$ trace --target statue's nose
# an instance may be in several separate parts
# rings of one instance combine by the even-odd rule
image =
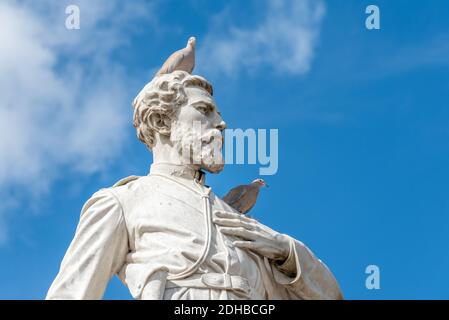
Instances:
[[[225,128],[226,130],[227,125],[222,119],[221,121],[216,127],[218,130],[223,131]]]

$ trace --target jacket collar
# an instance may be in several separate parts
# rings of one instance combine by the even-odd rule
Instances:
[[[195,180],[204,186],[205,180],[205,172],[201,170],[197,170],[187,165],[181,165],[166,163],[153,163],[150,168],[149,175],[156,174],[169,176],[176,177],[184,179],[191,181]]]

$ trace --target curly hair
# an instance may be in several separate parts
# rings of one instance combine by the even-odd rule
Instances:
[[[154,141],[155,129],[150,120],[152,114],[157,113],[163,116],[171,117],[177,110],[187,102],[187,96],[184,89],[188,87],[200,87],[206,90],[212,95],[213,91],[212,85],[205,79],[199,76],[191,75],[184,71],[177,70],[171,73],[157,76],[143,88],[134,100],[132,105],[134,109],[133,120],[133,124],[137,131],[137,137],[151,150],[154,145]]]

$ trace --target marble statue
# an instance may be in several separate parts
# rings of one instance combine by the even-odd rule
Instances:
[[[213,98],[212,85],[205,79],[181,69],[159,74],[144,87],[133,102],[134,114],[133,122],[139,138],[153,154],[153,163],[147,176],[128,176],[111,187],[102,189],[92,195],[83,206],[75,235],[63,259],[58,273],[47,294],[46,299],[101,299],[111,277],[117,275],[136,299],[342,299],[342,294],[336,280],[327,266],[312,253],[302,242],[272,229],[257,220],[241,214],[227,204],[205,184],[206,172],[219,173],[224,166],[221,150],[223,141],[222,132],[226,125]]]

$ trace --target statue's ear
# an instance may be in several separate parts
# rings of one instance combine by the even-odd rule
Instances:
[[[157,132],[162,135],[170,135],[171,127],[171,120],[167,114],[156,111],[152,112],[149,116],[149,121],[151,125],[152,128]]]

